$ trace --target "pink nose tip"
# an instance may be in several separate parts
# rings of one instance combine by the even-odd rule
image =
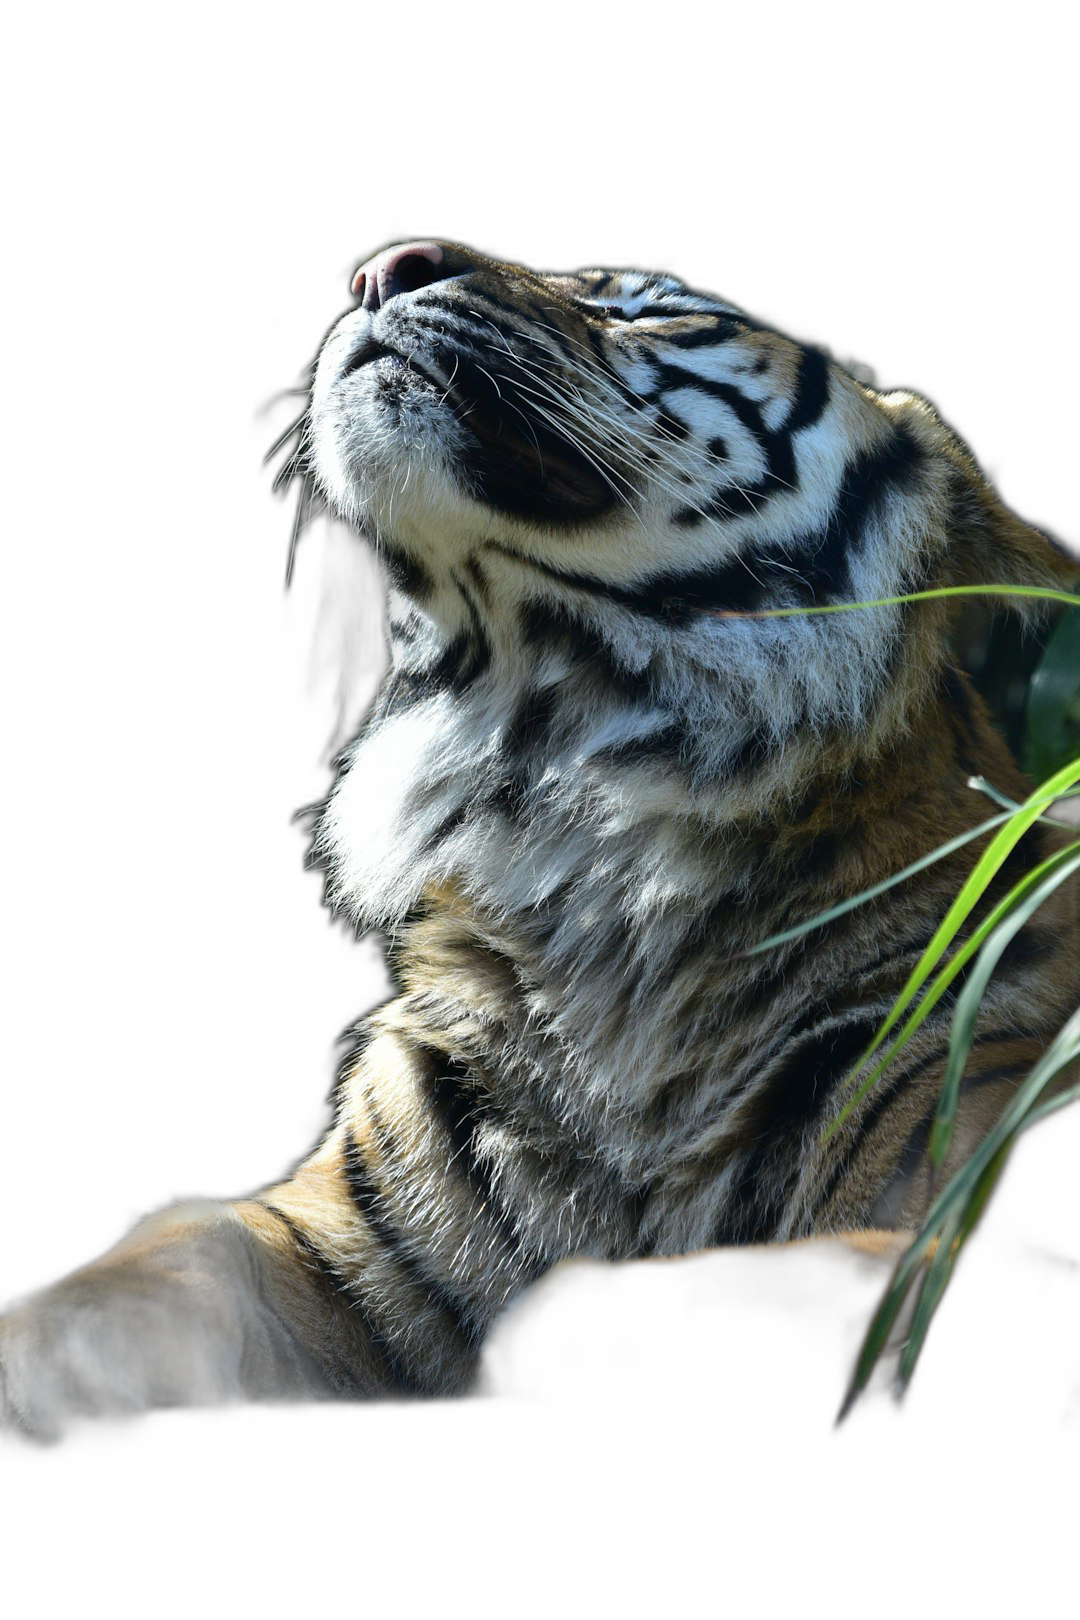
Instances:
[[[356,271],[352,284],[352,294],[362,298],[362,307],[369,311],[377,310],[395,296],[430,284],[443,278],[446,272],[440,269],[444,259],[443,248],[431,242],[411,242],[390,248],[368,260]]]

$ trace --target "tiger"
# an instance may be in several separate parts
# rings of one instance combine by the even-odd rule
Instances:
[[[357,930],[381,933],[395,994],[352,1029],[325,1136],[292,1174],[247,1198],[184,1203],[147,1218],[111,1252],[0,1318],[0,1413],[6,1428],[51,1437],[78,1417],[222,1400],[460,1395],[473,1384],[486,1332],[504,1306],[563,1259],[672,1257],[712,1247],[910,1230],[930,1196],[925,1148],[945,1068],[949,996],[854,1110],[849,1079],[988,835],[887,891],[763,952],[754,946],[871,888],[981,821],[967,783],[976,772],[1017,801],[1030,789],[951,649],[952,603],[939,598],[830,615],[769,616],[772,610],[889,599],[950,584],[1071,584],[1076,560],[1004,505],[962,441],[916,393],[879,390],[828,354],[669,274],[613,269],[543,274],[448,241],[416,239],[379,250],[355,272],[352,305],[322,340],[281,474],[299,487],[298,528],[324,506],[374,548],[387,581],[390,669],[314,820],[311,849],[331,910]],[[1076,1001],[1080,922],[1065,888],[1013,940],[983,1001],[945,1173],[969,1156]],[[991,900],[1047,856],[1059,834],[1038,824],[1005,862]]]

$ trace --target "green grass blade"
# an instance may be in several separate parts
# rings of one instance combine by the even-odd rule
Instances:
[[[992,799],[996,803],[1011,811],[1020,809],[1020,804],[1000,791],[982,775],[975,775],[968,778],[968,786]]]
[[[1080,1099],[1080,1081],[1078,1081],[1031,1110],[1025,1121],[1025,1128],[1072,1102]]]
[[[980,1218],[1018,1136],[1038,1120],[1080,1096],[1080,1081],[1040,1105],[1036,1100],[1059,1072],[1080,1056],[1080,1008],[1033,1071],[1022,1089],[1028,1095],[1018,1096],[1007,1115],[987,1137],[962,1174],[956,1178],[942,1198],[941,1209],[949,1212],[937,1224],[942,1228],[937,1251],[929,1263],[897,1375],[901,1392],[909,1381],[933,1317],[963,1246]]]
[[[850,1088],[859,1074],[901,1019],[930,975],[938,965],[961,927],[1012,850],[1049,803],[1065,794],[1080,778],[1079,758],[1063,767],[1033,792],[1017,812],[1012,813],[980,857],[872,1041],[853,1067],[844,1084]],[[863,1082],[852,1094],[827,1129],[827,1135],[839,1128],[867,1093],[880,1071],[880,1065],[869,1083]]]
[[[894,1323],[925,1258],[938,1233],[927,1224],[900,1261],[891,1288],[882,1301],[878,1313],[871,1324],[852,1381],[853,1393],[864,1389],[881,1351],[885,1348]]]
[[[906,603],[941,599],[984,596],[1027,598],[1061,603],[1080,608],[1080,595],[1052,588],[998,584],[987,584],[936,588],[883,598],[820,605],[744,611],[723,609],[711,610],[713,616],[730,619],[758,619],[837,614],[870,608],[901,605]]]
[[[1008,892],[968,939],[940,970],[874,1066],[860,1083],[855,1093],[823,1131],[822,1140],[826,1140],[870,1091],[888,1066],[937,1005],[953,982],[979,950],[995,928],[1046,874],[1054,869],[1065,852],[1058,852],[1040,863]]]
[[[901,1354],[898,1372],[898,1393],[902,1392],[909,1383],[925,1341],[931,1322],[951,1277],[961,1250],[974,1228],[1004,1168],[1019,1131],[1018,1130],[1001,1145],[988,1162],[975,1182],[967,1199],[952,1215],[942,1233],[937,1249],[927,1267],[906,1343]]]
[[[990,932],[981,946],[973,972],[958,997],[953,1017],[947,1066],[928,1149],[934,1172],[940,1172],[951,1141],[962,1075],[968,1058],[983,997],[992,975],[1009,943],[1057,888],[1080,869],[1080,843],[1078,839],[1042,865],[1046,876],[1025,896],[1017,899],[1007,914]],[[1017,884],[1008,898],[1012,899],[1023,885]]]
[[[908,866],[876,884],[801,923],[771,936],[755,945],[732,955],[732,960],[748,958],[796,939],[864,904],[959,849],[980,836],[1006,822],[1017,807],[1010,807],[1008,812],[991,818],[942,845]]]
[[[968,778],[968,786],[992,799],[996,803],[1011,811],[1018,811],[1022,805],[1001,792],[983,776],[978,775]],[[1070,832],[1074,831],[1074,823],[1059,820],[1046,816],[1040,818],[1044,824]],[[1037,779],[1040,773],[1033,773]],[[1072,803],[1070,799],[1065,803]],[[1080,620],[1076,621],[1080,626]]]
[[[868,1327],[838,1421],[843,1418],[866,1385],[922,1261],[955,1214],[961,1214],[964,1201],[978,1189],[983,1174],[1002,1149],[1009,1146],[1021,1131],[1080,1094],[1080,1082],[1046,1102],[1040,1102],[1043,1093],[1062,1070],[1080,1058],[1080,1011],[1079,1007],[1030,1071],[1018,1092],[981,1144],[932,1203],[920,1231],[897,1266],[894,1276]],[[987,1197],[994,1178],[985,1183]],[[977,1214],[983,1203],[972,1206]]]

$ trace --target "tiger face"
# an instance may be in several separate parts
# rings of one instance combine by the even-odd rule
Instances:
[[[907,522],[914,488],[926,507],[941,497],[942,474],[925,451],[929,414],[907,395],[875,395],[815,347],[797,344],[720,299],[694,291],[672,276],[617,269],[543,275],[445,243],[410,243],[379,254],[356,273],[357,307],[337,323],[321,351],[313,388],[310,437],[314,475],[337,511],[376,540],[390,568],[433,608],[453,611],[455,573],[476,568],[513,592],[515,572],[549,573],[559,591],[569,586],[668,625],[684,625],[703,609],[742,609],[881,593],[905,568],[914,573],[917,549]],[[872,526],[890,530],[889,563],[862,541]]]

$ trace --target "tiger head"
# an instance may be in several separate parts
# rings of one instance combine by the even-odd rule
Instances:
[[[607,270],[545,275],[446,243],[414,242],[383,251],[360,268],[352,284],[358,305],[333,327],[318,358],[308,436],[313,474],[335,510],[376,540],[390,569],[436,611],[463,612],[454,579],[475,571],[512,582],[515,570],[549,576],[562,593],[569,587],[586,613],[591,592],[673,626],[702,613],[878,596],[933,581],[1045,570],[1047,548],[997,503],[964,449],[924,401],[907,392],[876,393],[814,346],[797,343],[720,299],[694,291],[671,275]]]
[[[373,543],[387,574],[393,670],[367,738],[372,748],[395,716],[423,709],[427,731],[397,743],[417,761],[414,804],[444,805],[447,824],[474,825],[478,775],[504,778],[504,811],[570,780],[596,825],[615,770],[622,770],[614,815],[694,812],[712,823],[767,810],[830,762],[882,752],[925,703],[947,658],[947,607],[938,601],[827,616],[758,618],[762,611],[886,599],[934,586],[982,582],[1060,585],[1062,571],[1049,543],[1009,514],[930,407],[909,394],[876,395],[818,351],[668,277],[623,271],[539,276],[432,240],[387,249],[355,274],[359,307],[330,332],[318,366],[308,431],[314,470],[330,506]],[[431,848],[454,842],[417,809],[413,819]],[[432,873],[418,830],[409,870]],[[380,886],[376,859],[350,885]]]

